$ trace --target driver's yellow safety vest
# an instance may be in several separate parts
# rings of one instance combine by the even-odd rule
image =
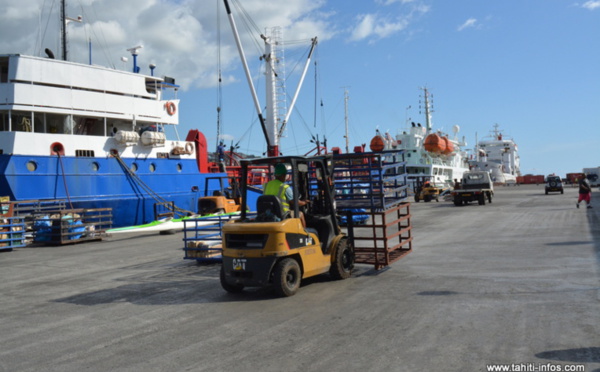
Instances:
[[[277,196],[281,199],[284,212],[288,212],[290,209],[289,203],[285,195],[286,190],[290,187],[289,185],[284,183],[279,180],[275,179],[270,181],[263,186],[263,195],[273,195]]]

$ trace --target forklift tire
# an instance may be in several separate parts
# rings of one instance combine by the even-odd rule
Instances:
[[[433,198],[429,195],[425,195],[423,198],[424,202],[430,202],[432,199]]]
[[[353,251],[349,245],[346,238],[342,238],[338,243],[335,252],[335,258],[330,269],[330,274],[333,278],[337,280],[346,279],[350,277],[352,270],[354,266],[354,255]]]
[[[295,259],[287,258],[277,262],[274,272],[273,283],[275,291],[279,296],[286,297],[294,295],[298,290],[300,286],[302,276],[299,264]]]
[[[220,281],[222,288],[226,291],[230,293],[239,293],[243,291],[244,287],[243,285],[239,284],[231,284],[226,281],[224,268],[221,265],[220,276]]]

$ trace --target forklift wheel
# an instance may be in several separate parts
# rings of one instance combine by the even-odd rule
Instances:
[[[225,272],[223,266],[221,266],[220,275],[220,281],[222,288],[226,291],[230,293],[239,293],[243,291],[244,287],[243,285],[239,284],[231,284],[226,281],[225,276]]]
[[[333,278],[337,280],[349,278],[351,275],[352,270],[354,266],[354,255],[352,250],[348,243],[347,238],[342,238],[338,243],[335,252],[335,259],[330,269],[330,274]]]
[[[273,283],[275,291],[279,296],[286,297],[294,295],[300,287],[301,279],[301,271],[297,261],[291,258],[287,258],[277,262],[274,272]]]

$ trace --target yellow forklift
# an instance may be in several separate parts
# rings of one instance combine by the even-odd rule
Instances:
[[[207,193],[209,189],[209,184],[218,181],[219,185],[219,188],[213,192],[211,196],[205,195],[198,200],[198,213],[202,216],[206,216],[220,214],[228,214],[240,211],[240,196],[238,182],[235,178],[231,178],[230,186],[226,188],[224,185],[227,177],[217,176],[219,177],[207,177],[205,180],[205,189]]]
[[[245,160],[241,162],[242,174],[246,174],[250,166],[267,166],[272,175],[277,164],[284,164],[288,170],[287,177],[293,192],[293,199],[289,201],[289,210],[284,209],[284,202],[279,195],[262,195],[258,197],[256,206],[246,206],[249,193],[261,191],[248,185],[244,177],[241,182],[241,218],[226,224],[222,230],[223,241],[222,264],[220,275],[221,286],[229,293],[240,293],[245,287],[259,287],[272,286],[279,296],[292,296],[297,292],[303,279],[329,272],[334,279],[344,279],[350,277],[354,264],[354,253],[352,245],[337,223],[332,175],[333,165],[330,156],[305,157],[291,156]],[[249,208],[258,212],[255,218],[250,218],[246,212]],[[299,208],[300,200],[309,202],[304,206]]]
[[[434,200],[439,203],[439,197],[443,190],[443,189],[434,185],[431,181],[432,177],[430,176],[419,176],[414,179],[414,200],[418,203],[419,201],[430,202]]]

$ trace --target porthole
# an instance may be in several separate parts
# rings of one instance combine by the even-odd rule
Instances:
[[[150,173],[151,172],[155,172],[156,170],[156,165],[153,163],[152,162],[149,166]]]
[[[26,165],[27,169],[28,170],[32,172],[37,170],[37,163],[33,161],[28,161]]]
[[[137,172],[138,168],[138,167],[137,163],[132,163],[130,169],[131,171],[136,172]]]
[[[95,162],[92,162],[90,165],[90,166],[93,172],[94,171],[98,171],[100,167],[99,163]]]
[[[177,166],[176,167],[178,172],[181,172],[182,170],[182,165],[181,163],[177,163]]]

